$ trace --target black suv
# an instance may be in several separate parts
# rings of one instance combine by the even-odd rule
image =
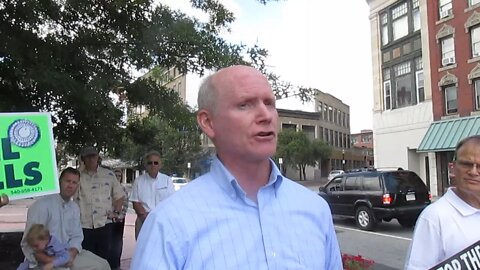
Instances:
[[[418,175],[411,171],[399,169],[386,171],[372,170],[342,174],[334,178],[321,188],[319,194],[329,203],[332,214],[346,216],[355,218],[358,227],[364,230],[373,230],[376,224],[382,220],[389,221],[394,218],[397,218],[400,224],[405,227],[411,227],[415,225],[416,220],[421,212],[430,202],[430,195],[425,184]]]

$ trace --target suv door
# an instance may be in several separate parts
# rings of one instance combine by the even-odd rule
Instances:
[[[326,185],[324,189],[324,192],[320,192],[319,195],[325,199],[330,206],[332,214],[339,214],[339,199],[340,195],[343,191],[343,178],[342,176],[338,176],[335,178]]]
[[[351,216],[355,216],[355,204],[359,199],[363,198],[361,189],[362,183],[362,176],[360,175],[345,176],[344,192],[342,194],[339,199],[341,207],[339,207],[342,215]]]

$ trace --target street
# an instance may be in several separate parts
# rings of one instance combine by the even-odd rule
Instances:
[[[347,253],[353,255],[358,255],[375,261],[375,269],[379,270],[384,269],[384,270],[403,269],[406,255],[410,242],[413,233],[413,229],[408,229],[401,227],[395,219],[390,222],[383,222],[379,224],[374,232],[364,231],[357,229],[354,219],[339,218],[334,217],[335,228],[340,247],[343,253]]]

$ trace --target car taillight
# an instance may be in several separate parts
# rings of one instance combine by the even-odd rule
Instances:
[[[383,199],[382,201],[384,205],[390,205],[392,201],[392,197],[391,199],[390,194],[383,194]]]

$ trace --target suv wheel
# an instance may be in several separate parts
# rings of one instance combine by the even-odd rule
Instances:
[[[357,226],[361,229],[370,231],[373,230],[373,229],[376,224],[373,214],[372,210],[369,208],[364,206],[360,206],[356,211],[355,214],[355,218]]]
[[[398,221],[402,227],[407,228],[411,228],[415,225],[416,221],[414,218],[398,218]]]

